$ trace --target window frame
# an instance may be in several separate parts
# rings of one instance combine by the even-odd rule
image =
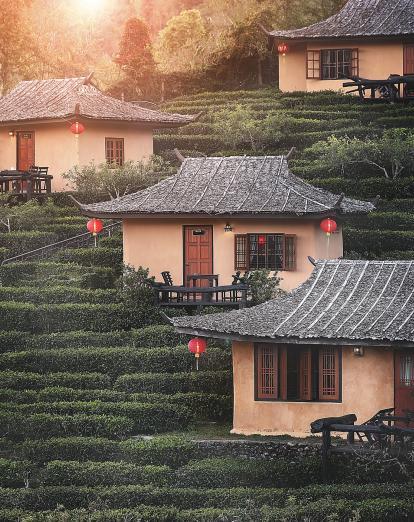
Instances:
[[[266,236],[266,245],[268,245],[268,236],[280,236],[282,239],[282,250],[281,255],[275,252],[275,256],[281,256],[282,265],[281,268],[269,268],[268,262],[264,268],[273,271],[295,271],[296,269],[297,250],[296,246],[297,236],[294,234],[288,234],[276,232],[258,233],[249,233],[251,232],[243,234],[235,234],[234,239],[234,268],[236,271],[241,270],[249,271],[250,270],[257,270],[257,267],[252,267],[250,263],[251,252],[250,248],[251,236]]]
[[[311,346],[303,345],[285,345],[270,343],[254,343],[254,401],[259,402],[316,403],[342,403],[342,348],[339,346],[327,345],[316,345]],[[287,399],[287,354],[290,349],[298,349],[298,373],[301,369],[301,353],[308,352],[308,360],[310,365],[312,360],[312,354],[316,353],[318,362],[317,375],[318,373],[318,381],[316,389],[318,394],[318,399],[312,399],[312,390],[315,384],[313,381],[314,377],[314,369],[310,367],[308,373],[309,378],[307,395],[309,398],[300,397],[301,391],[301,381],[299,376],[298,389],[298,399]],[[276,354],[277,360],[275,381],[277,384],[277,388],[275,396],[271,397],[259,391],[259,364],[260,350],[264,348],[272,348]],[[321,354],[325,349],[333,349],[335,354],[336,365],[336,373],[335,377],[336,387],[336,394],[327,398],[321,397],[321,370],[320,366]]]
[[[344,63],[348,63],[351,71],[351,76],[359,76],[359,48],[328,48],[330,49],[307,50],[306,59],[306,79],[315,79],[327,81],[332,80],[339,80],[344,79],[339,76],[340,72],[344,70]],[[324,72],[324,64],[323,59],[324,53],[331,53],[335,53],[335,60],[327,67],[335,67],[335,77],[325,77]],[[351,57],[349,62],[339,61],[339,53],[351,52]]]
[[[105,137],[105,159],[107,164],[112,168],[122,167],[125,163],[125,138]],[[121,154],[120,162],[117,161],[116,152],[116,142],[121,144],[120,150]],[[108,151],[109,153],[109,145],[111,142],[112,154],[114,160],[110,161]]]

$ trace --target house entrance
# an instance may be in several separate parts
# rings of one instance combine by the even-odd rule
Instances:
[[[212,226],[208,225],[206,226],[184,226],[184,284],[187,285],[187,276],[196,274],[201,275],[212,274],[213,268],[213,231]],[[202,285],[207,284],[207,282],[203,280]]]
[[[35,137],[34,132],[19,131],[17,134],[17,170],[28,171],[30,167],[35,164]]]
[[[405,415],[407,411],[414,411],[414,350],[407,350],[405,351],[399,351],[395,352],[395,411],[396,415]]]

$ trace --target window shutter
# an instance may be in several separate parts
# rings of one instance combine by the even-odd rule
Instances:
[[[280,399],[286,401],[287,399],[287,346],[286,345],[279,347],[280,355]]]
[[[305,401],[310,401],[312,394],[311,392],[312,388],[311,384],[312,368],[312,355],[311,348],[307,348],[300,351],[299,368],[299,382],[300,394],[299,399]]]
[[[296,235],[285,235],[284,254],[284,271],[292,271],[296,270]]]
[[[234,253],[235,257],[234,266],[235,270],[248,270],[248,239],[247,235],[235,235],[235,242]]]
[[[257,399],[278,399],[278,347],[273,345],[259,344],[256,348],[256,393]]]
[[[359,76],[359,50],[358,48],[354,48],[353,50],[352,48],[352,65],[351,63],[352,75],[355,76]]]
[[[319,349],[319,400],[326,401],[339,400],[339,352],[337,347],[324,347]]]
[[[320,65],[321,61],[321,51],[317,50],[307,50],[306,77],[308,79],[320,79],[321,75],[320,69],[321,69]]]

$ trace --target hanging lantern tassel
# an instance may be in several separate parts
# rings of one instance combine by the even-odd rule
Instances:
[[[201,354],[205,353],[207,345],[207,343],[206,339],[197,337],[192,339],[191,339],[188,344],[188,348],[190,352],[194,354],[196,359],[196,369],[198,372],[199,368],[199,362],[198,362],[201,355]]]

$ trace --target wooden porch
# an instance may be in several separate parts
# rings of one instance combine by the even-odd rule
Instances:
[[[342,83],[344,87],[348,88],[353,87],[348,93],[352,93],[357,92],[361,100],[380,101],[392,103],[400,101],[414,101],[414,74],[399,75],[391,74],[388,78],[375,80],[364,78],[357,76],[353,76],[348,79],[352,81]]]
[[[8,202],[13,203],[25,202],[34,198],[42,199],[52,192],[51,183],[54,176],[48,175],[48,167],[41,167],[33,166],[28,171],[10,170],[6,170],[0,171],[0,194],[7,194],[8,198]]]

